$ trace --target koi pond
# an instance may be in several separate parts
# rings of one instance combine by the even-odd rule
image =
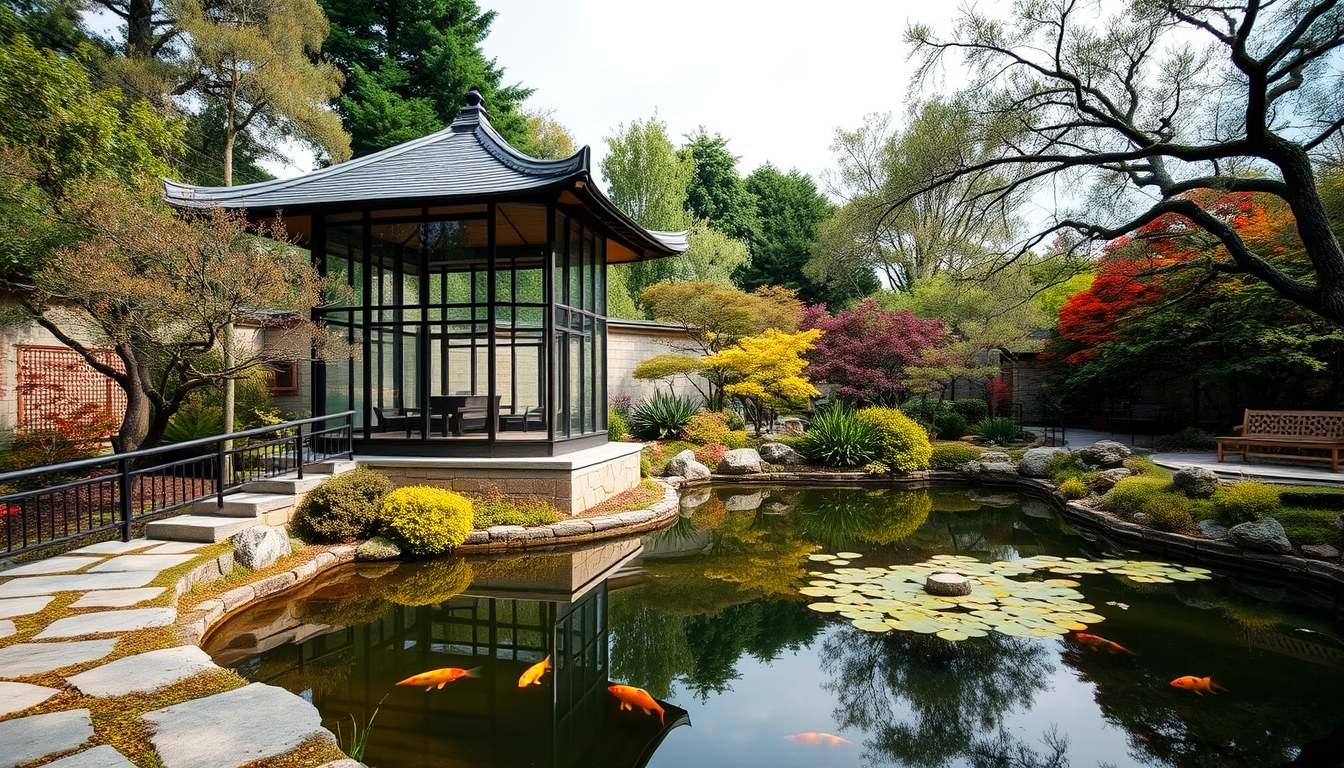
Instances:
[[[1123,551],[1071,529],[1046,502],[996,489],[722,488],[687,493],[674,526],[645,536],[545,554],[349,565],[231,619],[207,639],[207,652],[248,679],[281,686],[311,700],[346,747],[377,711],[363,761],[375,768],[423,767],[834,766],[1334,766],[1344,759],[1344,612],[1324,598]],[[961,573],[973,580],[970,596],[941,598],[925,593],[924,578],[931,572]]]

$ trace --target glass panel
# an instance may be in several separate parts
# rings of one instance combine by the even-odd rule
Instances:
[[[431,216],[437,215],[478,214],[482,214],[487,212],[487,206],[484,204],[472,204],[470,205],[442,206],[432,206],[428,209]]]
[[[595,311],[604,317],[607,313],[607,277],[606,254],[606,239],[599,236],[596,240],[595,260],[596,265],[597,298]]]
[[[325,216],[326,223],[353,222],[361,222],[363,218],[363,211],[352,211],[336,214],[329,214]]]
[[[571,436],[580,434],[582,430],[582,416],[583,386],[584,380],[582,358],[582,338],[577,335],[569,335],[569,359],[568,363],[569,375],[568,403],[569,415],[569,432]]]
[[[412,223],[396,224],[377,224],[370,227],[372,295],[371,306],[409,304],[419,304],[420,245],[421,225]]]
[[[581,285],[582,261],[582,231],[578,221],[570,221],[570,238],[568,244],[566,269],[568,284],[565,305],[578,308],[582,306]]]
[[[597,430],[607,430],[606,386],[607,382],[606,342],[607,344],[606,323],[603,319],[596,322],[595,339],[595,359],[594,363],[595,375],[593,385],[595,394],[596,410],[598,421]]]
[[[597,392],[594,386],[593,363],[594,363],[593,340],[591,336],[584,336],[583,341],[583,348],[585,365],[583,431],[590,434],[596,430],[596,400]]]
[[[371,217],[375,219],[418,217],[422,216],[423,209],[420,207],[411,208],[376,210],[371,212]]]
[[[356,290],[352,296],[348,297],[351,306],[362,306],[360,295],[362,271],[360,264],[362,257],[363,228],[361,224],[328,226],[326,232],[325,258],[327,275],[342,277],[347,285],[353,285]]]
[[[555,233],[556,241],[554,245],[555,260],[553,280],[554,302],[558,304],[565,304],[565,293],[567,286],[567,281],[565,275],[565,255],[567,251],[568,219],[557,211],[555,215]]]
[[[329,343],[330,357],[325,364],[324,412],[329,414],[342,412],[354,408],[355,404],[352,398],[352,366],[357,362],[357,358],[351,354],[351,313],[332,313],[325,316],[326,330],[330,337]]]

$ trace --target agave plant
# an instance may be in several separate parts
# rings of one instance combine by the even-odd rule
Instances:
[[[837,405],[816,416],[800,440],[800,450],[809,458],[827,466],[852,467],[866,465],[876,457],[879,447],[878,435],[870,425],[858,418],[855,412]]]
[[[983,420],[975,429],[975,434],[984,441],[997,445],[1003,445],[1014,439],[1021,432],[1013,419],[1006,417],[994,417]]]
[[[653,396],[634,407],[628,419],[628,427],[631,434],[644,439],[673,439],[680,435],[688,423],[700,410],[700,405],[691,399],[679,397],[669,393],[655,392]]]

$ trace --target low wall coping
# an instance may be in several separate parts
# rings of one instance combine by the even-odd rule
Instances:
[[[376,467],[400,467],[460,469],[498,469],[540,471],[576,471],[638,454],[644,446],[640,443],[610,442],[605,445],[551,457],[504,458],[492,457],[438,457],[355,455],[354,461]]]

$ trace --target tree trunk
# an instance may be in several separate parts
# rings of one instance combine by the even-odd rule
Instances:
[[[131,58],[150,58],[153,53],[154,33],[153,22],[154,0],[129,0],[127,24],[128,24],[126,51],[127,56]]]
[[[223,164],[223,186],[228,187],[232,186],[233,166],[233,157],[235,138],[235,133],[231,126],[225,129]]]
[[[130,373],[132,386],[126,390],[127,403],[120,429],[110,440],[115,453],[124,453],[138,449],[142,445],[149,430],[153,408],[149,398],[139,385],[138,375]]]

